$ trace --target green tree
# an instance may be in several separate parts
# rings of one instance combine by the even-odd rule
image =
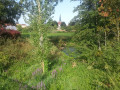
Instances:
[[[101,15],[104,19],[104,26],[101,28],[104,29],[105,35],[105,46],[107,45],[106,41],[108,36],[109,37],[111,34],[109,36],[109,34],[111,31],[113,35],[118,37],[117,38],[117,39],[119,43],[119,25],[120,19],[119,21],[120,15],[119,9],[120,1],[120,0],[113,0],[115,1],[111,0],[113,1],[109,0],[99,0],[99,5],[100,5],[98,9],[99,13],[99,15]],[[115,30],[115,26],[116,24],[116,28]]]
[[[110,31],[108,27],[109,27],[109,22],[108,17],[107,19],[105,15],[104,18],[101,14],[100,16],[99,9],[99,8],[101,5],[99,1],[100,0],[86,0],[82,1],[80,5],[79,5],[73,10],[78,12],[78,15],[73,19],[79,21],[80,29],[79,28],[77,32],[81,31],[82,30],[86,31],[86,29],[91,29],[91,32],[97,35],[93,38],[96,38],[92,40],[94,40],[94,43],[98,44],[99,49],[101,48],[100,45],[101,47],[101,42],[105,41],[104,42],[105,47],[107,46],[107,42],[108,32]],[[102,8],[104,8],[103,6]],[[104,35],[103,33],[104,31]]]
[[[7,22],[8,23],[15,23],[15,21],[16,21],[20,18],[22,11],[22,4],[20,2],[16,2],[16,0],[0,0],[0,21],[3,23]]]
[[[74,10],[74,12],[78,12],[78,15],[74,17],[74,20],[80,21],[78,22],[83,26],[85,26],[85,28],[95,28],[96,26],[96,22],[97,22],[96,18],[98,15],[98,13],[96,11],[98,3],[96,2],[99,0],[83,0],[80,5],[77,6]],[[82,0],[78,0],[80,1]]]
[[[72,21],[72,22],[76,21],[77,27],[79,26],[79,28],[74,27],[77,29],[76,34],[76,36],[86,37],[87,36],[85,34],[81,34],[81,30],[82,32],[86,32],[87,34],[89,28],[89,33],[91,32],[94,36],[96,33],[96,36],[91,37],[89,34],[88,36],[90,36],[89,39],[91,39],[92,42],[90,43],[98,44],[97,36],[98,31],[97,30],[97,26],[100,24],[102,24],[102,22],[100,22],[100,18],[101,19],[98,12],[97,8],[99,5],[98,0],[82,0],[84,1],[78,0],[81,2],[80,5],[77,6],[74,10],[74,12],[78,12],[78,15],[73,18]],[[86,40],[88,40],[87,37]],[[81,36],[84,35],[85,35],[85,36]],[[76,0],[72,0],[74,1]],[[79,37],[78,38],[79,40]]]
[[[50,25],[52,28],[51,29],[56,31],[56,30],[58,26],[58,25],[57,21],[52,21]]]
[[[54,11],[54,7],[58,4],[59,1],[63,1],[61,0],[21,0],[21,4],[22,2],[25,6],[24,11],[26,11],[29,17],[29,21],[31,23],[29,23],[30,25],[36,33],[36,35],[34,37],[34,42],[35,44],[38,48],[38,53],[40,57],[37,58],[41,58],[43,59],[41,63],[41,64],[43,68],[43,72],[48,68],[44,68],[48,66],[46,62],[49,62],[46,60],[47,54],[48,49],[49,51],[49,41],[48,43],[46,33],[48,28],[46,26],[47,20],[48,22],[51,18],[51,14],[52,15]]]
[[[109,17],[110,25],[111,26],[116,25],[117,36],[116,34],[117,38],[117,39],[119,43],[119,36],[120,38],[119,33],[119,28],[120,24],[119,26],[120,20],[120,9],[119,11],[120,0],[111,0],[113,1],[109,0],[103,0],[105,1],[100,0],[99,2],[101,3],[101,6],[98,8],[101,13],[99,14],[102,16],[104,16]],[[114,29],[113,28],[113,30],[114,30]]]
[[[72,20],[68,25],[70,26],[74,26],[75,24],[74,20],[73,22]]]
[[[51,26],[58,26],[58,25],[57,21],[52,21]]]
[[[40,47],[43,47],[43,43],[46,36],[45,35],[46,31],[47,32],[45,29],[45,23],[51,19],[51,15],[53,14],[55,6],[59,3],[57,2],[63,1],[61,0],[21,0],[21,3],[23,3],[25,7],[24,10],[24,11],[28,13],[25,14],[28,14],[29,18],[29,24],[33,26],[34,29],[32,30],[35,30],[38,35],[39,39],[37,40],[40,45]]]
[[[65,22],[61,22],[61,27],[62,29],[66,29],[66,23]]]
[[[61,22],[61,26],[66,27],[66,23],[65,22]]]

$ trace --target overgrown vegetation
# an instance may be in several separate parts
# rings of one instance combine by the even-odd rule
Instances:
[[[81,5],[77,6],[75,10],[76,11],[80,12],[79,13],[73,20],[79,22],[77,26],[77,24],[74,26],[76,29],[77,30],[75,35],[73,38],[73,42],[79,45],[76,46],[77,51],[81,53],[79,55],[77,58],[78,61],[81,60],[87,63],[92,67],[92,68],[97,69],[102,73],[105,73],[99,77],[101,78],[97,80],[96,81],[96,85],[101,85],[99,86],[104,88],[103,89],[117,90],[120,89],[120,85],[119,81],[120,75],[118,74],[120,69],[119,61],[120,57],[119,36],[119,26],[120,19],[119,21],[120,16],[120,12],[118,6],[119,3],[120,5],[120,1],[118,0],[113,1],[105,0],[85,0],[81,2]],[[77,18],[81,16],[83,17],[78,19]]]
[[[80,83],[83,86],[80,88],[85,88],[86,84],[88,85],[88,89],[90,86],[92,89],[91,84],[94,82],[92,81],[88,81],[93,78],[92,74],[93,70],[88,70],[86,65],[83,65],[74,61],[74,58],[71,58],[58,50],[56,47],[49,43],[48,47],[50,48],[46,49],[46,56],[44,52],[44,56],[43,58],[43,54],[38,53],[38,48],[34,45],[32,44],[31,40],[27,39],[27,40],[20,39],[16,41],[12,40],[9,40],[0,46],[1,50],[1,54],[0,52],[1,57],[0,61],[1,61],[1,74],[0,82],[1,80],[0,88],[3,89],[7,90],[22,89],[51,89],[65,89],[66,87],[62,82],[66,83],[66,84],[70,86],[72,87],[68,87],[68,89],[72,88],[74,89],[78,89]],[[43,72],[43,66],[42,59],[46,59],[44,63],[47,66],[44,66],[45,69],[48,69]],[[68,81],[68,80],[73,81],[73,82],[69,83],[67,84]],[[86,82],[82,83],[80,80],[80,79]],[[85,72],[88,77],[86,79],[86,76],[84,74]],[[75,81],[73,80],[78,80],[79,82],[74,82]],[[80,70],[81,72],[78,73],[76,72]],[[91,74],[91,76],[87,75],[90,74]],[[71,83],[72,84],[74,85],[71,86]],[[75,78],[78,77],[78,79]],[[72,72],[75,71],[74,73]],[[79,66],[80,64],[80,68]]]
[[[115,1],[107,0],[86,0],[82,1],[80,5],[76,7],[74,11],[78,11],[78,14],[71,22],[70,30],[75,30],[75,32],[61,32],[53,32],[49,30],[56,28],[49,23],[44,23],[50,20],[50,15],[51,15],[55,5],[59,2],[59,0],[55,1],[42,0],[42,3],[38,0],[33,0],[33,3],[30,4],[31,0],[25,1],[27,0],[20,0],[26,6],[25,10],[30,11],[29,20],[30,27],[22,29],[24,28],[19,27],[19,31],[20,29],[22,33],[22,37],[16,40],[6,39],[1,38],[0,41],[0,90],[17,90],[21,89],[30,90],[119,90],[120,88],[120,73],[119,75],[120,69],[120,54],[119,27],[119,23],[120,13],[119,8],[120,0],[113,0]],[[51,6],[50,10],[48,10],[48,6]]]

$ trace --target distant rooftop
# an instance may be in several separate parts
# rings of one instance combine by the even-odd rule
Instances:
[[[23,28],[27,27],[27,25],[25,24],[17,24],[15,25],[19,25]]]

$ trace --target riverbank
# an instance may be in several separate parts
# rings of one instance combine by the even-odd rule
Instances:
[[[76,89],[88,89],[86,90],[97,88],[99,87],[91,84],[95,84],[94,80],[98,77],[98,71],[90,68],[89,69],[87,64],[83,62],[78,62],[72,57],[70,57],[63,52],[56,48],[56,46],[51,46],[50,49],[50,53],[47,54],[47,57],[49,58],[44,58],[48,62],[45,62],[45,66],[46,64],[48,65],[44,67],[48,69],[43,74],[42,61],[41,61],[43,58],[42,55],[41,58],[37,58],[38,56],[38,54],[36,52],[37,48],[34,47],[29,41],[29,39],[25,40],[27,41],[18,40],[17,42],[7,42],[4,46],[0,46],[1,50],[1,57],[4,58],[2,55],[2,54],[7,56],[6,57],[5,60],[12,60],[6,63],[9,65],[6,69],[4,66],[4,69],[2,73],[0,75],[1,75],[0,82],[0,89],[7,90],[26,89],[30,90],[37,89],[54,90],[58,89],[60,90],[67,89],[65,90]],[[93,72],[95,74],[95,78],[93,74]],[[7,54],[4,53],[8,52],[7,53]],[[15,53],[17,54],[12,54]]]

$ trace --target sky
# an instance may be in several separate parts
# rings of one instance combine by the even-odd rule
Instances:
[[[64,21],[67,25],[69,23],[72,18],[76,15],[77,15],[77,11],[76,13],[73,13],[74,7],[75,7],[81,3],[79,1],[75,1],[65,0],[63,2],[58,4],[58,6],[56,6],[55,10],[55,14],[53,14],[54,18],[53,16],[53,20],[59,21],[60,14],[61,16],[61,21]]]
[[[76,13],[73,13],[74,7],[75,7],[80,4],[80,1],[75,1],[67,0],[63,0],[63,2],[59,3],[55,8],[55,13],[51,16],[53,16],[53,20],[57,21],[58,23],[59,19],[59,18],[61,14],[61,21],[64,21],[68,26],[68,24],[73,17],[77,15],[77,11]],[[22,24],[26,24],[24,21],[23,16],[21,16],[20,20],[19,18],[19,23]]]

